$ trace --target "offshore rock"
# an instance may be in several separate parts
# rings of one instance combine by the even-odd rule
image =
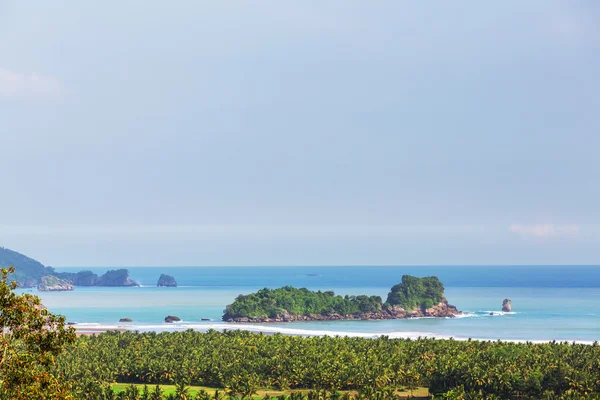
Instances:
[[[56,273],[55,275],[70,282],[71,283],[76,286],[98,286],[121,287],[139,286],[139,284],[132,280],[127,269],[119,269],[117,270],[110,270],[100,276],[99,276],[91,271],[87,270],[80,271],[76,273]]]
[[[181,321],[181,319],[179,317],[175,316],[167,316],[164,321],[167,323],[171,323],[179,321]]]
[[[132,322],[132,319],[130,318],[123,318],[119,319],[119,322]]]
[[[502,305],[502,311],[505,312],[510,312],[512,308],[511,300],[509,299],[504,299]]]
[[[61,279],[55,276],[48,275],[41,278],[41,282],[38,285],[38,291],[70,291],[74,290],[74,287],[69,281]]]
[[[157,283],[157,287],[177,287],[177,283],[174,277],[169,275],[163,274],[161,274]]]
[[[94,273],[88,270],[83,270],[85,271],[80,271],[74,274],[72,278],[72,283],[76,286],[95,286],[99,279],[98,276]]]
[[[401,319],[423,317],[448,318],[453,318],[463,313],[454,306],[450,305],[445,299],[430,308],[424,310],[420,308],[413,310],[406,311],[402,307],[389,305],[383,305],[380,310],[371,312],[362,312],[342,315],[337,313],[323,314],[297,315],[291,314],[286,311],[282,314],[271,317],[259,317],[255,318],[241,317],[230,317],[226,314],[223,319],[226,322],[251,323],[265,323],[272,322],[277,323],[284,322],[307,321],[324,321],[347,320],[382,320]]]
[[[444,299],[443,301],[438,304],[431,307],[425,310],[424,316],[431,317],[436,317],[440,318],[449,317],[451,318],[457,315],[461,314],[461,312],[457,310],[455,306],[448,304],[448,301]]]
[[[119,287],[123,286],[126,287],[135,286],[139,286],[139,284],[132,280],[130,277],[127,269],[120,269],[116,270],[111,270],[100,276],[94,286],[102,286]]]

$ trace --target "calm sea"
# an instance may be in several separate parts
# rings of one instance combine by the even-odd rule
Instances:
[[[563,340],[589,342],[600,340],[600,266],[471,266],[383,267],[377,266],[341,267],[143,267],[129,268],[131,277],[143,286],[130,288],[77,288],[72,292],[37,293],[51,310],[62,314],[81,327],[122,327],[143,331],[156,331],[186,329],[237,329],[305,335],[335,334],[370,337],[383,334],[393,337],[416,337],[421,336],[464,339],[469,338],[515,340]],[[237,295],[250,293],[264,287],[274,288],[289,285],[317,290],[333,290],[339,294],[364,294],[386,296],[391,286],[399,282],[404,274],[419,276],[437,275],[445,285],[447,299],[465,313],[464,317],[452,319],[421,319],[382,321],[344,321],[251,325],[229,324],[220,321],[223,310]],[[176,288],[157,288],[156,283],[161,273],[172,274],[180,285]],[[513,312],[489,315],[500,312],[503,298],[512,299]],[[66,272],[88,269],[100,274],[109,268],[56,268]],[[176,315],[182,319],[181,323],[169,324],[162,322],[167,315]],[[122,324],[117,321],[126,317],[133,319],[134,323]]]

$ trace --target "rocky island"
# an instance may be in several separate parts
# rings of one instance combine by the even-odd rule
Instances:
[[[444,296],[444,287],[437,277],[428,277],[420,278],[404,275],[401,283],[392,287],[385,302],[378,296],[336,296],[333,291],[311,291],[305,288],[298,289],[288,286],[272,290],[266,288],[252,294],[238,296],[233,303],[226,307],[222,320],[228,322],[248,322],[252,323],[327,320],[369,320],[398,319],[418,317],[428,317],[451,318],[462,313],[449,303]]]
[[[126,287],[139,286],[139,284],[131,279],[129,275],[129,271],[126,269],[119,269],[117,270],[110,270],[100,276],[90,271],[82,271],[75,273],[55,273],[55,275],[70,282],[76,286],[97,286],[120,287]]]
[[[40,282],[37,287],[38,291],[71,291],[75,289],[72,283],[66,280],[59,278],[55,276],[49,275],[42,277]]]
[[[162,274],[161,274],[157,283],[157,287],[177,287],[177,283],[174,277],[170,275]]]
[[[20,288],[32,288],[37,287],[41,291],[56,291],[73,290],[73,286],[139,286],[139,284],[132,280],[127,269],[121,269],[108,271],[100,276],[90,271],[80,271],[76,273],[66,272],[61,273],[56,272],[54,268],[46,266],[35,260],[22,254],[12,250],[0,247],[0,268],[7,268],[12,265],[15,269],[15,273],[11,277],[17,284]]]

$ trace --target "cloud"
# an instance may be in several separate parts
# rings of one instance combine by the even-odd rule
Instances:
[[[580,232],[580,227],[577,225],[573,225],[537,224],[523,225],[525,224],[511,224],[509,230],[513,233],[519,234],[524,237],[542,238],[565,237],[569,237],[578,236]]]
[[[0,67],[0,96],[11,97],[45,96],[58,94],[61,90],[61,85],[59,80],[53,77],[41,75],[37,73],[24,73],[14,72]]]

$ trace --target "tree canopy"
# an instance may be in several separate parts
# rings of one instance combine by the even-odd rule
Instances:
[[[14,267],[0,269],[0,392],[0,398],[17,399],[71,399],[68,389],[51,371],[56,358],[67,344],[74,342],[75,338],[74,329],[65,327],[65,317],[51,314],[42,304],[39,298],[30,294],[17,295],[14,290],[17,286],[16,282],[9,282],[10,274],[14,272]]]
[[[296,288],[289,286],[271,290],[267,288],[262,289],[255,293],[247,295],[238,295],[233,304],[229,305],[225,311],[224,319],[240,317],[256,318],[265,317],[273,318],[287,313],[295,315],[327,314],[350,314],[362,312],[373,312],[381,309],[382,299],[378,296],[340,296],[331,291],[311,291],[305,288]]]
[[[397,305],[407,310],[412,310],[416,308],[428,308],[444,300],[444,286],[436,276],[419,278],[408,275],[404,275],[400,284],[393,286],[387,297],[387,303],[391,305]]]

